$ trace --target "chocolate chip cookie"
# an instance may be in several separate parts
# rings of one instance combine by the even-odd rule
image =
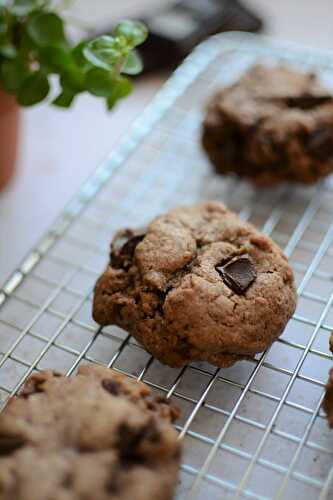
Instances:
[[[269,185],[284,181],[310,184],[333,172],[333,97],[330,91],[324,87],[313,73],[302,73],[283,66],[269,67],[255,65],[240,80],[218,92],[209,103],[203,126],[202,141],[204,149],[218,173],[231,174],[249,178],[253,183],[260,185]]]
[[[293,274],[285,256],[274,242],[218,202],[208,202],[188,207],[180,207],[154,220],[143,233],[128,230],[120,231],[113,240],[109,265],[96,284],[93,308],[93,318],[101,325],[116,324],[130,332],[147,350],[163,363],[177,368],[193,361],[205,360],[221,367],[232,365],[237,360],[250,357],[264,350],[280,335],[295,309],[296,297]]]
[[[330,335],[329,342],[329,348],[333,355],[333,330]]]
[[[333,428],[333,369],[332,367],[329,373],[329,377],[326,385],[325,394],[323,402],[323,408],[327,416],[328,423],[331,428]]]
[[[325,396],[323,402],[323,408],[327,416],[327,419],[330,427],[333,428],[333,368],[332,368],[329,373],[329,377],[326,386],[325,392]],[[332,331],[330,336],[329,343],[329,347],[331,352],[333,353],[333,333]]]
[[[176,432],[170,424],[178,415],[178,410],[163,398],[154,397],[146,385],[129,379],[109,369],[97,366],[89,365],[80,368],[76,376],[69,378],[53,372],[42,372],[32,376],[27,382],[20,396],[12,399],[0,417],[0,500],[77,500],[81,499],[108,500],[172,500],[176,485],[180,455],[180,446]]]

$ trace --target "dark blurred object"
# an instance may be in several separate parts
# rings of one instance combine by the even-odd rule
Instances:
[[[209,36],[219,32],[230,31],[244,31],[257,32],[263,27],[263,21],[237,0],[183,0],[163,8],[152,16],[143,19],[149,29],[150,35],[148,39],[140,49],[144,62],[144,72],[152,71],[176,65],[199,43]]]

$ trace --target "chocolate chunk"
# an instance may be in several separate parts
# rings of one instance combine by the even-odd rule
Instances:
[[[159,396],[155,399],[158,403],[159,404],[163,404],[169,407],[170,415],[172,421],[174,421],[180,417],[181,413],[178,407],[174,405],[171,404],[171,400],[163,396]]]
[[[148,409],[154,411],[158,410],[157,409],[157,406],[155,402],[152,400],[148,400],[146,403]]]
[[[109,380],[105,379],[103,380],[102,381],[102,386],[106,391],[115,396],[117,396],[120,394],[121,390],[121,386],[117,381],[110,379]]]
[[[43,373],[36,373],[25,383],[24,387],[20,392],[20,396],[27,398],[32,395],[37,393],[41,393],[44,392],[44,383],[46,382],[47,378]],[[61,376],[61,374],[55,371],[52,371],[52,375],[56,378],[62,377]]]
[[[131,264],[134,256],[134,252],[137,245],[141,242],[145,235],[141,233],[135,233],[133,230],[127,229],[117,233],[112,242],[110,259],[111,257],[111,263],[113,267],[127,269]]]
[[[163,410],[163,406],[167,406],[168,408],[168,412],[170,415],[172,421],[179,417],[180,415],[179,409],[171,404],[171,400],[166,398],[165,396],[152,396],[150,397],[145,399],[147,407],[148,408],[153,411],[159,411]]]
[[[310,134],[308,141],[307,148],[314,156],[320,160],[325,160],[328,158],[333,156],[333,134],[331,128],[319,128]]]
[[[136,463],[143,463],[148,459],[144,451],[143,443],[147,441],[151,443],[158,443],[161,437],[159,432],[153,419],[150,419],[145,426],[134,428],[125,423],[121,424],[119,427],[119,443],[120,461],[128,465]]]
[[[126,258],[132,259],[136,246],[141,242],[145,235],[141,234],[140,235],[136,235],[131,238],[127,242],[122,248],[120,252],[120,255],[124,256]]]
[[[0,456],[4,456],[9,455],[16,451],[16,450],[21,448],[24,446],[25,442],[21,437],[17,436],[12,436],[0,435]]]
[[[62,480],[61,484],[64,489],[70,489],[73,485],[73,474],[70,472],[66,472],[63,477]]]
[[[157,403],[161,404],[161,403],[163,404],[170,405],[171,401],[171,400],[164,396],[156,396],[156,398],[155,398]]]
[[[233,291],[238,294],[243,294],[256,278],[257,276],[255,268],[253,263],[247,254],[237,256],[222,266],[215,267],[216,269],[222,277],[223,280],[228,287]]]
[[[310,110],[315,108],[328,102],[332,101],[332,97],[328,94],[326,95],[317,96],[311,95],[303,95],[291,97],[286,98],[285,102],[287,107],[299,109],[304,110]]]

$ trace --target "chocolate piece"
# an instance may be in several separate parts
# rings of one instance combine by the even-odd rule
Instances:
[[[66,472],[62,480],[61,484],[64,489],[70,489],[73,485],[73,479],[74,481],[73,474],[70,472]]]
[[[265,97],[262,99],[264,103],[270,102],[276,105],[292,109],[296,109],[304,111],[311,110],[315,109],[322,105],[332,101],[332,97],[328,94],[318,95],[303,94],[305,95],[294,96],[276,97]]]
[[[128,465],[138,463],[146,463],[150,461],[146,455],[144,443],[148,441],[149,443],[156,444],[160,442],[160,433],[156,427],[154,419],[150,419],[144,426],[137,428],[132,428],[126,423],[122,423],[119,427],[118,433],[119,435],[120,461]]]
[[[222,277],[226,285],[233,290],[236,294],[243,294],[256,278],[257,276],[255,268],[252,262],[247,254],[239,256],[237,256],[227,263],[225,265],[216,267],[217,270]]]
[[[288,108],[294,108],[304,110],[309,110],[317,108],[317,107],[327,103],[327,102],[332,101],[332,97],[328,94],[326,95],[317,96],[311,95],[303,95],[291,97],[286,98],[285,102]]]
[[[18,449],[23,447],[25,443],[25,441],[20,436],[0,435],[0,456],[4,456],[9,455],[16,451]]]
[[[309,137],[308,144],[308,150],[317,158],[323,160],[327,159],[333,156],[333,133],[331,129],[323,128],[319,128],[311,133]]]
[[[111,253],[110,257],[112,266],[118,268],[129,268],[133,259],[136,246],[141,242],[145,235],[141,233],[136,233],[130,229],[126,229],[117,233],[114,238],[111,245]]]
[[[23,388],[20,392],[21,397],[27,398],[33,394],[43,392],[43,385],[50,375],[54,377],[54,378],[61,377],[61,374],[55,371],[45,371],[43,372],[38,372],[35,376],[28,379]]]
[[[103,388],[111,394],[115,396],[117,396],[119,395],[121,391],[121,387],[119,383],[117,381],[109,379],[106,379],[102,381],[102,384]]]

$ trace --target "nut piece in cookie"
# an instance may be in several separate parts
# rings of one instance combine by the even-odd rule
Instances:
[[[92,365],[80,367],[77,375],[70,378],[51,372],[40,372],[29,379],[19,397],[11,400],[0,417],[0,500],[90,499],[99,500],[172,500],[176,488],[180,456],[180,444],[177,433],[170,423],[179,416],[178,409],[164,398],[154,396],[145,384],[132,380],[109,369]]]
[[[120,265],[111,258],[110,264],[98,281],[95,288],[93,310],[94,319],[101,325],[116,324],[129,332],[153,355],[162,362],[175,367],[182,366],[192,361],[207,361],[219,366],[230,366],[238,360],[251,357],[264,350],[280,335],[295,309],[296,297],[293,274],[287,260],[277,245],[269,238],[242,220],[221,203],[209,202],[187,207],[181,207],[155,219],[147,228],[124,265]]]
[[[310,184],[333,172],[333,97],[330,91],[324,87],[314,73],[302,73],[283,66],[268,67],[257,65],[252,68],[235,83],[219,91],[209,102],[203,125],[202,144],[216,171],[222,174],[234,174],[248,178],[254,183],[260,185],[269,185],[284,181]]]

